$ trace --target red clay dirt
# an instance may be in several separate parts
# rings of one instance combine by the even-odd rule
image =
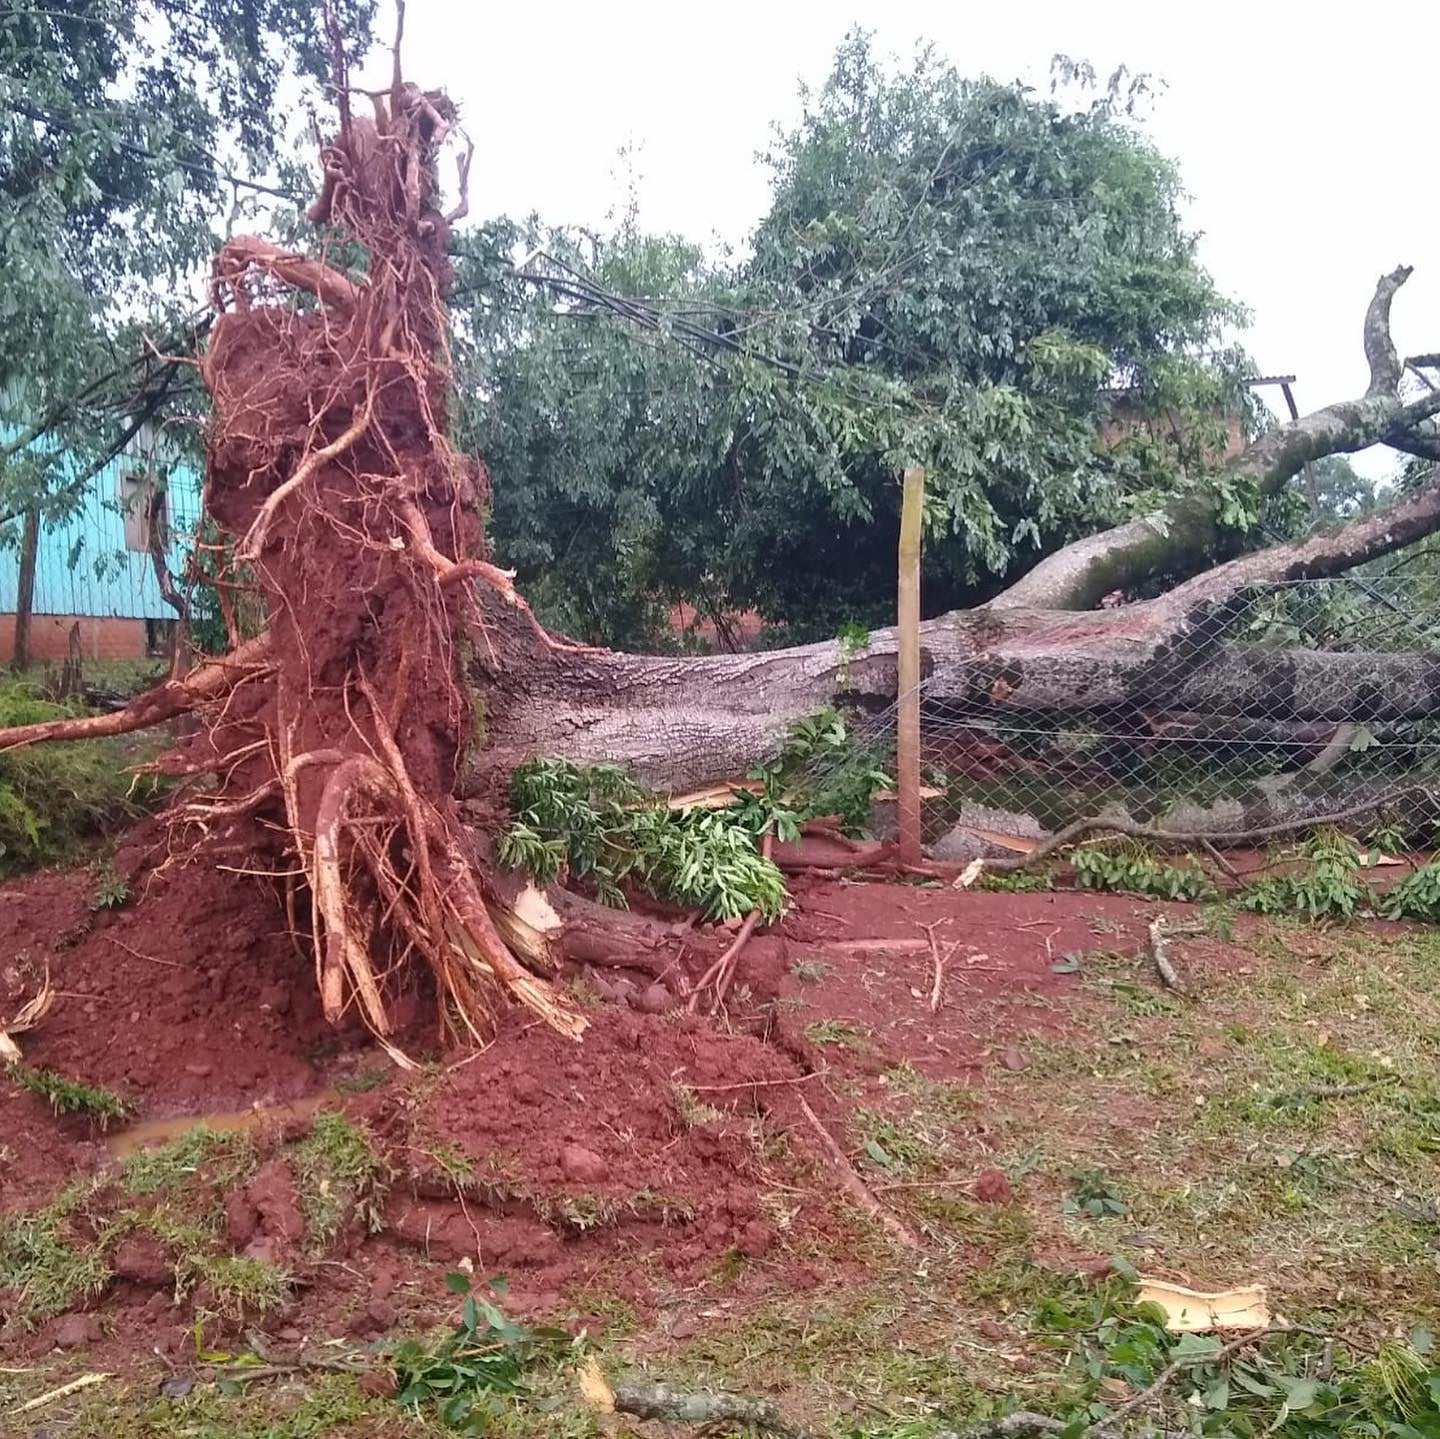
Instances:
[[[266,1167],[241,1190],[218,1196],[234,1251],[285,1261],[301,1279],[295,1303],[269,1317],[272,1332],[375,1332],[435,1315],[446,1269],[467,1258],[480,1274],[507,1272],[517,1312],[581,1312],[601,1293],[642,1305],[704,1281],[730,1253],[748,1260],[740,1288],[805,1287],[818,1279],[801,1253],[823,1251],[830,1269],[855,1247],[855,1219],[798,1108],[801,1092],[846,1151],[853,1107],[885,1104],[884,1072],[905,1062],[930,1078],[975,1081],[987,1070],[1024,1072],[1031,1036],[1063,1034],[1076,1001],[1075,978],[1054,968],[1070,950],[1135,949],[1155,908],[1127,898],[1066,893],[1010,894],[814,879],[797,881],[790,915],[746,946],[724,1014],[688,1015],[681,1000],[689,977],[671,974],[657,994],[650,974],[587,970],[571,977],[592,994],[589,1031],[577,1045],[515,1010],[488,1048],[407,1085],[396,1076],[375,1092],[337,1097],[395,1170],[378,1235],[352,1221],[318,1265],[293,1232],[293,1147],[309,1120],[276,1123],[262,1138]],[[27,1063],[112,1089],[134,1104],[140,1121],[295,1102],[384,1062],[359,1024],[333,1029],[320,1016],[311,967],[298,957],[263,883],[198,867],[145,870],[146,834],[119,856],[136,897],[115,911],[91,912],[92,873],[44,873],[0,890],[0,948],[11,988],[48,967],[58,995],[50,1016],[23,1040]],[[0,1103],[0,1213],[37,1207],[76,1175],[114,1164],[104,1137],[3,1081]],[[166,1258],[132,1244],[110,1256],[119,1277],[97,1302],[122,1349],[185,1345],[192,1296],[179,1308],[155,1282]],[[419,1056],[433,1031],[431,999],[414,995],[404,1042]],[[982,1113],[956,1131],[981,1176],[989,1161]],[[939,1007],[931,1012],[934,965],[926,925],[945,963]],[[58,1318],[22,1342],[30,1353],[55,1341]],[[1206,963],[1228,963],[1224,947],[1191,945]],[[856,942],[901,941],[889,952]]]

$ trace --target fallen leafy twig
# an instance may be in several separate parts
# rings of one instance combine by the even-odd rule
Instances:
[[[1372,813],[1394,803],[1417,788],[1408,784],[1339,811],[1321,815],[1306,815],[1249,830],[1230,832],[1207,830],[1173,830],[1142,824],[1115,816],[1093,816],[1064,826],[1025,854],[1013,858],[986,860],[986,868],[993,873],[1011,873],[1033,867],[1094,833],[1110,833],[1163,844],[1188,845],[1217,840],[1233,843],[1252,844],[1307,830],[1337,825]]]

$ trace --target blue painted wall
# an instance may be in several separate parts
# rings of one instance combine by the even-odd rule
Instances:
[[[45,523],[39,538],[33,612],[38,615],[69,615],[147,619],[174,619],[174,612],[162,599],[148,554],[126,549],[125,518],[119,499],[123,474],[148,471],[150,456],[136,447],[113,459],[92,481],[75,513],[64,524]],[[189,466],[173,465],[168,469],[169,563],[178,580],[184,574],[185,552],[200,519],[200,479]],[[0,551],[0,614],[14,613],[17,600],[19,520],[6,527],[13,541]],[[57,476],[62,485],[66,466],[62,462]],[[7,429],[0,423],[0,440]]]

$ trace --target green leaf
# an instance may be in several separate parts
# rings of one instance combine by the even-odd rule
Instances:
[[[445,1277],[445,1282],[447,1289],[456,1294],[469,1294],[471,1287],[471,1281],[468,1275],[461,1272],[448,1272]]]
[[[1296,1378],[1286,1375],[1276,1375],[1277,1382],[1285,1389],[1285,1407],[1292,1412],[1302,1411],[1310,1407],[1315,1401],[1321,1389],[1320,1382],[1312,1379]]]
[[[878,1165],[888,1171],[893,1171],[895,1167],[895,1161],[875,1139],[865,1141],[864,1150],[868,1157]]]
[[[1214,1356],[1223,1347],[1221,1341],[1213,1335],[1190,1333],[1183,1333],[1172,1350],[1172,1358],[1192,1361]]]

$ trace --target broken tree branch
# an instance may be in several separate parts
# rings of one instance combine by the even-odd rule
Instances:
[[[919,1248],[919,1240],[897,1216],[878,1201],[866,1186],[837,1142],[804,1098],[799,1096],[798,1101],[801,1110],[842,1185],[860,1207],[873,1217],[892,1238],[907,1248]]]

